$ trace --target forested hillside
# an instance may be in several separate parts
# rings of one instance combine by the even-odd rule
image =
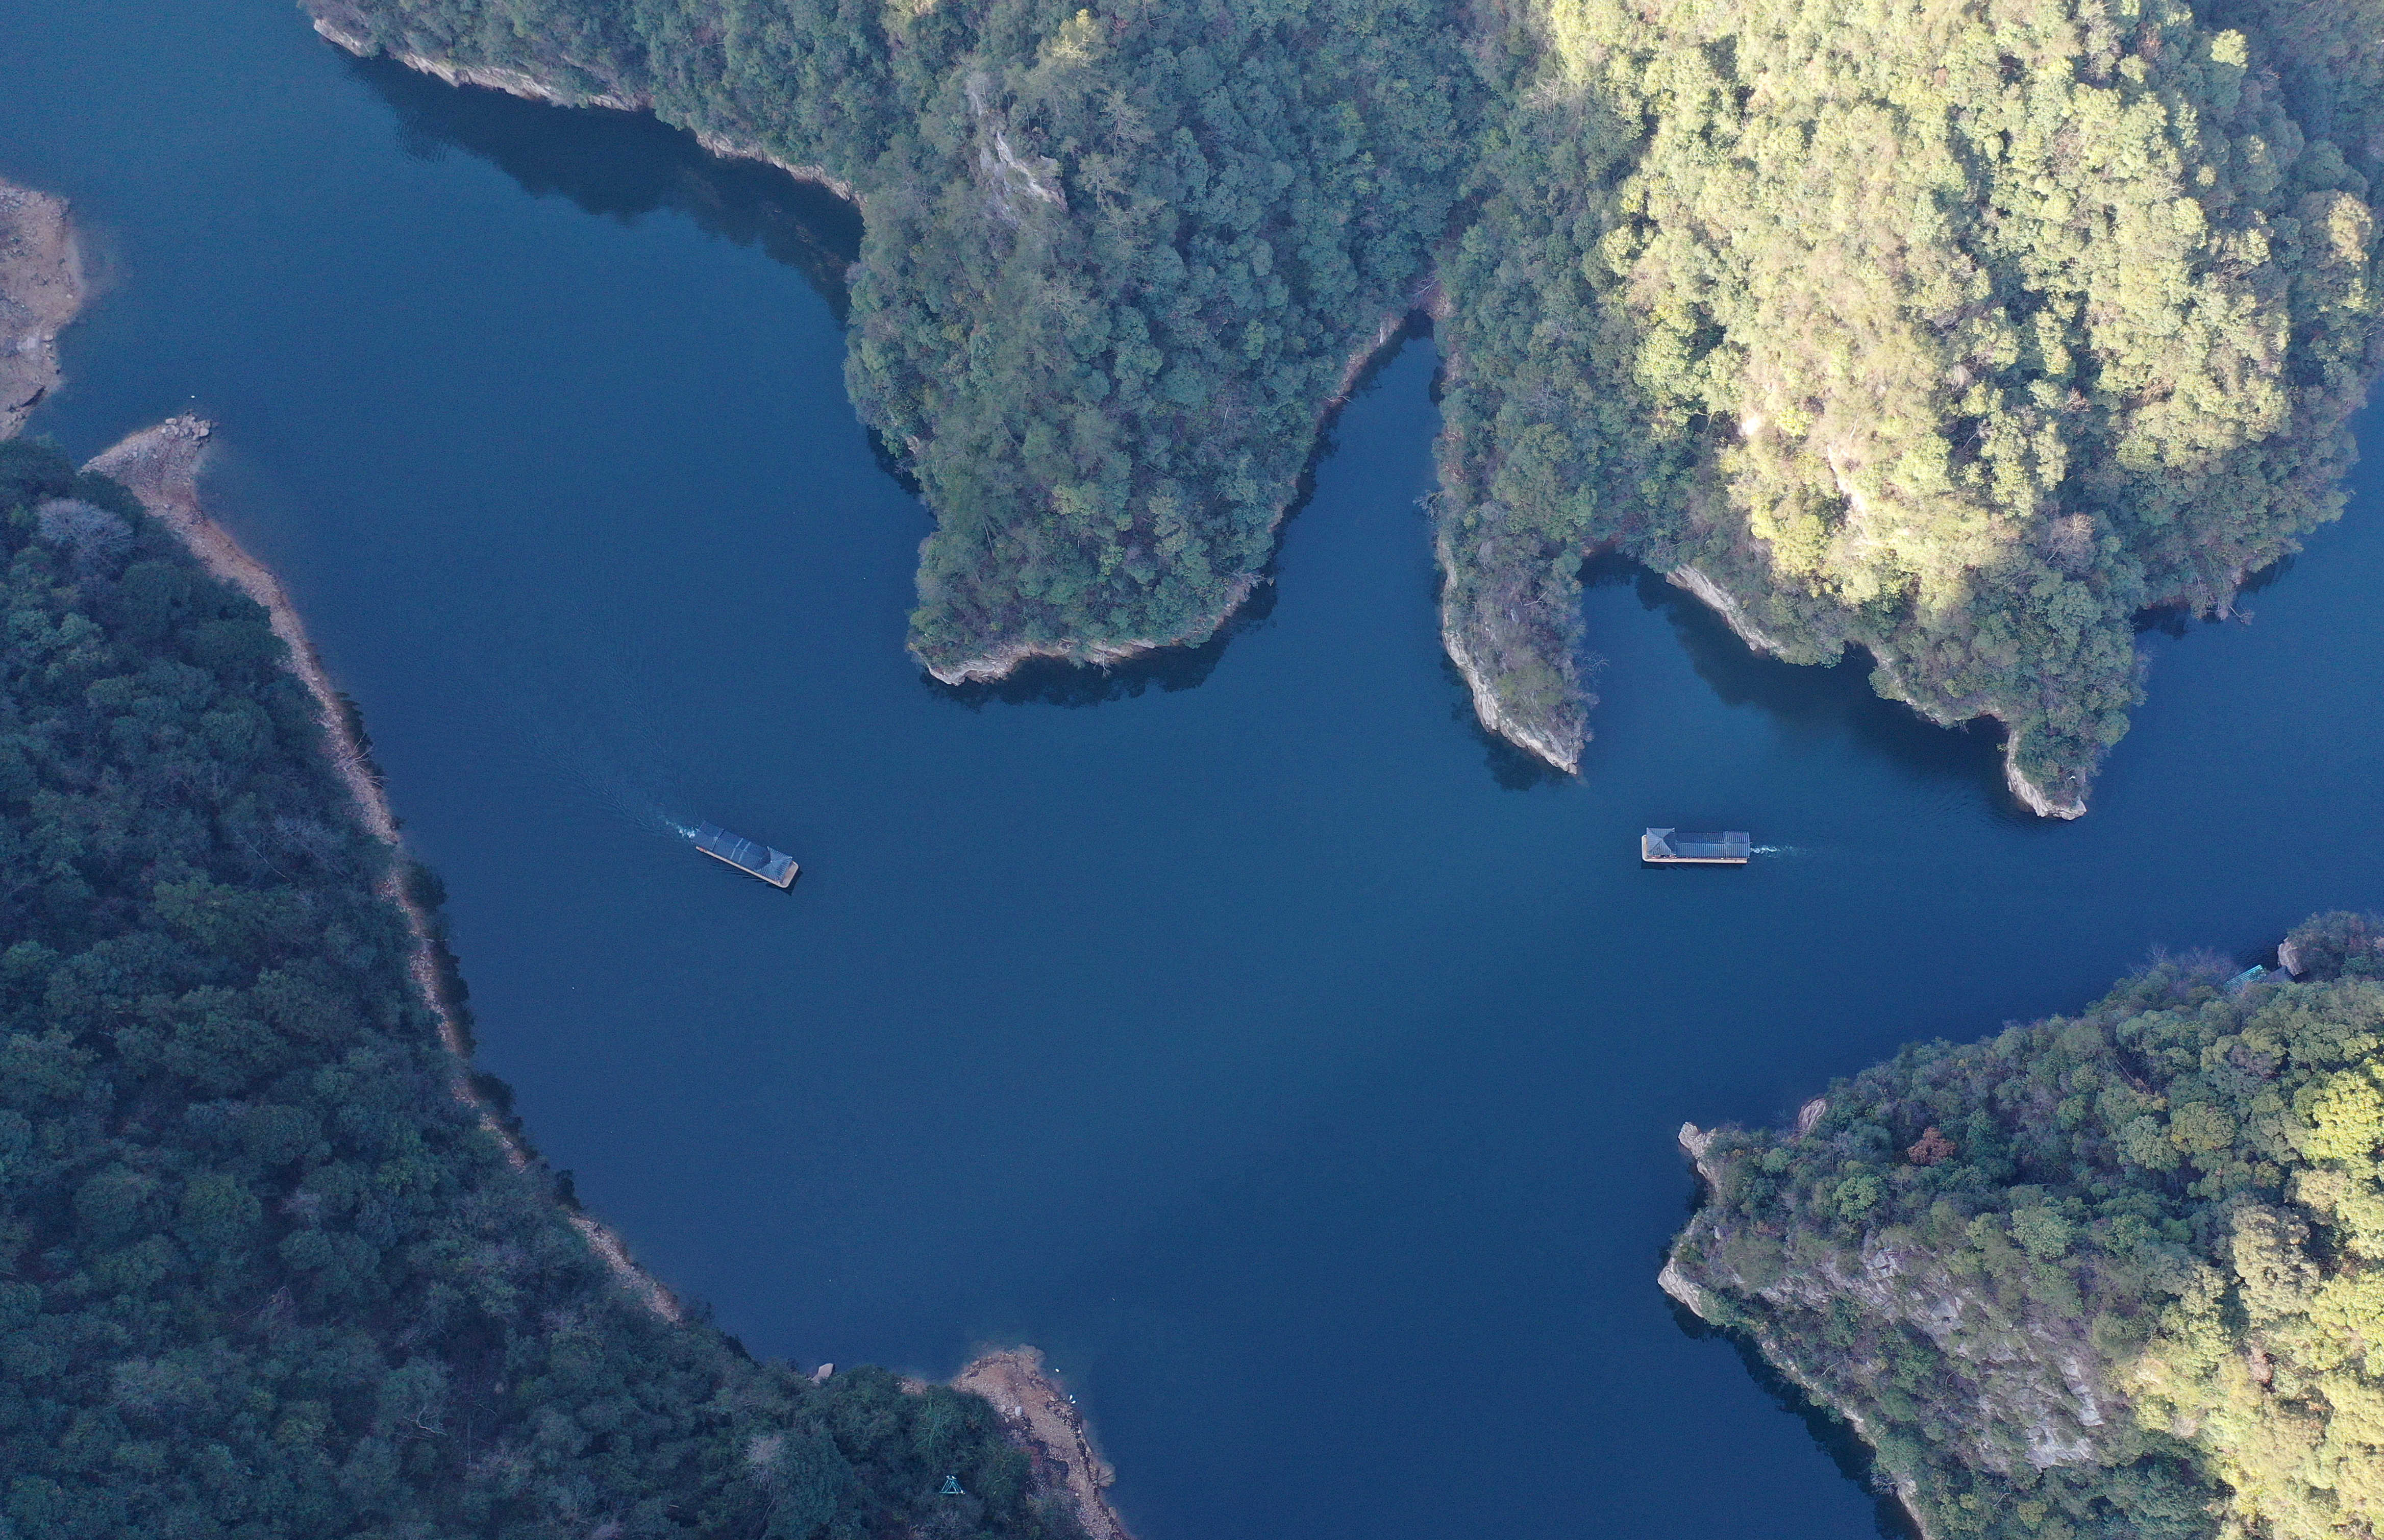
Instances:
[[[1791,1130],[1683,1132],[1709,1185],[1708,1200],[1673,1248],[1665,1285],[1707,1321],[1750,1337],[1768,1360],[1856,1426],[1932,1538],[2366,1537],[2384,1528],[2384,921],[2340,913],[2311,920],[2291,938],[2303,975],[2228,986],[2225,965],[2165,962],[2075,1016],[2014,1027],[1979,1045],[1924,1044],[1829,1090]]]
[[[1755,644],[1798,662],[1831,662],[1851,642],[1873,653],[1878,689],[1946,722],[1991,713],[2009,725],[2016,785],[2045,810],[2074,811],[2137,694],[2130,618],[2148,604],[2225,605],[2242,578],[2340,510],[2352,412],[2377,364],[2378,297],[2370,183],[2384,160],[2376,107],[2384,4],[2342,0],[2197,13],[2178,0],[1993,0],[1954,6],[1757,1],[1530,0],[1509,19],[1518,45],[1475,174],[1484,209],[1451,254],[1445,549],[1451,645],[1494,655],[1501,706],[1520,727],[1561,741],[1579,734],[1569,686],[1578,551],[1608,541],[1694,586]]]
[[[1187,6],[1141,0],[1096,11],[1046,0],[957,6],[817,0],[312,0],[335,33],[395,53],[525,71],[563,93],[631,99],[717,139],[827,173],[857,192],[868,218],[853,285],[850,387],[862,414],[917,478],[939,522],[923,550],[911,647],[941,677],[1000,672],[1032,652],[1091,659],[1209,634],[1241,600],[1263,567],[1327,403],[1386,320],[1408,313],[1455,198],[1469,71],[1430,0],[1287,0]]]
[[[1989,713],[2009,725],[2014,787],[2042,811],[2074,813],[2139,690],[2130,619],[2153,603],[2213,609],[2340,506],[2346,423],[2378,360],[2378,235],[2369,188],[2384,159],[2384,0],[1973,0],[1958,6],[1593,0],[1273,0],[1248,5],[1001,0],[305,0],[336,39],[575,100],[644,105],[710,139],[834,176],[865,209],[848,378],[860,410],[917,476],[939,523],[924,549],[911,646],[943,678],[989,674],[1039,652],[1089,661],[1209,633],[1259,577],[1319,420],[1384,321],[1441,287],[1449,368],[1439,515],[1444,634],[1489,725],[1569,768],[1585,734],[1577,574],[1584,554],[1613,544],[1693,588],[1759,647],[1810,663],[1869,648],[1880,689],[1945,722]]]
[[[621,1285],[565,1217],[541,1168],[515,1169],[453,1087],[453,1067],[404,966],[411,938],[396,906],[379,892],[391,856],[365,831],[323,754],[315,709],[257,605],[206,577],[123,490],[37,446],[0,442],[0,1537],[129,1540],[150,1537],[730,1535],[800,1540],[891,1534],[1032,1539],[1080,1533],[1029,1491],[1029,1471],[984,1401],[866,1370],[815,1385],[782,1365],[757,1363],[709,1325],[666,1323]]]

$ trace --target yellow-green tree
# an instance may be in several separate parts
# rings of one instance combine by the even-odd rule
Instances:
[[[2013,1027],[1980,1044],[1920,1044],[1828,1091],[1815,1115],[1790,1131],[1697,1135],[1711,1196],[1674,1247],[1666,1285],[1710,1322],[1746,1334],[1788,1376],[1859,1425],[1887,1474],[1937,1540],[2371,1540],[2384,1512],[2384,919],[2336,913],[2307,922],[2292,938],[2303,976],[2229,980],[2225,966],[2164,962],[2076,1015]]]
[[[2148,603],[2225,604],[2241,579],[2339,509],[2345,429],[2373,360],[2377,229],[2353,157],[2291,111],[2278,59],[2364,112],[2374,51],[2308,39],[2309,57],[2201,20],[2179,0],[1546,0],[1510,17],[1521,48],[1480,171],[1484,214],[1450,268],[1455,359],[1447,534],[1456,603],[1498,586],[1496,568],[1614,540],[1732,605],[1743,631],[1792,659],[1823,662],[1857,641],[1878,658],[1880,688],[1945,721],[1992,713],[2013,729],[2015,765],[2051,804],[2075,804],[2136,695],[2130,617]]]
[[[2227,1534],[2299,1540],[2372,1535],[2384,1528],[2384,1074],[2371,1062],[2316,1080],[2294,1097],[2290,1138],[2307,1163],[2293,1172],[2283,1204],[2247,1203],[2234,1212],[2224,1257],[2198,1274],[2131,1373],[2139,1416],[2195,1445],[2231,1491]]]

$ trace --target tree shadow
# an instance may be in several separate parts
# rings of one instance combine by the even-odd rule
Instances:
[[[1674,1299],[1668,1301],[1679,1329],[1693,1340],[1720,1340],[1732,1348],[1751,1377],[1781,1410],[1801,1419],[1813,1441],[1846,1479],[1864,1488],[1873,1497],[1875,1528],[1881,1540],[1926,1540],[1912,1514],[1894,1495],[1887,1474],[1880,1469],[1874,1453],[1842,1418],[1815,1400],[1766,1360],[1752,1340],[1742,1335],[1714,1327]]]
[[[1163,693],[1194,689],[1207,679],[1235,635],[1266,625],[1278,599],[1271,565],[1249,596],[1208,640],[1197,645],[1160,648],[1111,665],[1081,664],[1047,657],[1027,660],[1000,678],[949,686],[923,670],[920,678],[931,692],[971,710],[981,710],[988,703],[1084,707],[1140,696],[1155,687]]]
[[[2133,629],[2138,636],[2157,632],[2173,640],[2182,640],[2198,628],[2234,623],[2249,624],[2254,613],[2240,607],[2241,600],[2271,587],[2292,571],[2297,557],[2289,553],[2248,575],[2239,586],[2226,614],[2200,615],[2190,604],[2171,603],[2148,607],[2133,617]]]
[[[1880,696],[1870,683],[1875,662],[1867,650],[1852,645],[1841,662],[1825,665],[1797,664],[1755,652],[1709,607],[1652,569],[1616,553],[1594,557],[1583,568],[1583,588],[1631,583],[1643,608],[1663,612],[1698,676],[1726,705],[1760,708],[1794,738],[1846,737],[1920,779],[1968,781],[1984,792],[1987,804],[2025,818],[2005,786],[2002,761],[2003,729],[1990,718],[1940,727],[1907,705]]]
[[[999,679],[948,685],[922,670],[921,680],[932,692],[975,711],[990,702],[1084,707],[1140,696],[1154,687],[1166,693],[1192,689],[1207,680],[1235,637],[1267,626],[1279,596],[1277,583],[1280,557],[1292,523],[1314,500],[1319,466],[1339,448],[1334,431],[1344,409],[1373,388],[1381,375],[1412,340],[1432,338],[1432,321],[1422,310],[1410,310],[1397,331],[1367,358],[1343,396],[1327,410],[1275,531],[1273,547],[1249,593],[1207,639],[1195,644],[1157,648],[1113,664],[1077,664],[1057,659],[1029,659]]]
[[[689,132],[668,127],[650,113],[552,106],[482,87],[454,87],[385,57],[347,60],[349,71],[383,99],[397,118],[402,147],[411,157],[436,162],[454,149],[494,164],[534,197],[563,195],[587,213],[631,225],[646,215],[666,210],[688,217],[707,232],[741,246],[758,246],[766,256],[799,271],[843,323],[849,307],[846,272],[858,258],[863,224],[859,209],[821,185],[802,181],[767,163],[723,158],[702,148]]]

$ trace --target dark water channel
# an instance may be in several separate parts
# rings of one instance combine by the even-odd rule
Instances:
[[[923,509],[879,467],[843,396],[836,279],[851,216],[760,168],[718,166],[649,122],[524,105],[345,61],[274,0],[0,1],[0,172],[68,194],[95,234],[113,285],[67,342],[71,385],[34,423],[78,454],[193,403],[223,425],[213,494],[229,522],[283,574],[366,717],[415,846],[444,873],[488,1066],[515,1085],[535,1138],[654,1268],[763,1353],[950,1372],[977,1342],[1036,1341],[1074,1378],[1121,1473],[1117,1500],[1146,1540],[1306,1536],[1870,1534],[1874,1504],[1720,1343],[1684,1332],[1652,1279],[1691,1192],[1671,1136],[1682,1118],[1763,1120],[1916,1036],[1965,1036],[2080,1002],[2157,945],[2250,957],[2313,908],[2383,904],[2384,756],[2374,596],[2384,589],[2380,480],[2234,624],[2148,634],[2153,692],[2080,825],[2040,825],[2006,804],[1989,734],[1937,731],[1871,698],[1861,675],[1760,662],[1671,590],[1617,571],[1588,598],[1605,700],[1580,779],[1537,777],[1479,737],[1435,644],[1425,523],[1433,348],[1413,341],[1346,415],[1282,550],[1279,599],[1223,646],[1095,687],[1061,676],[968,696],[931,688],[900,649]],[[1733,873],[1643,872],[1633,840],[1646,823],[1744,826],[1781,851]],[[708,817],[797,851],[807,876],[789,896],[731,876],[666,832]]]

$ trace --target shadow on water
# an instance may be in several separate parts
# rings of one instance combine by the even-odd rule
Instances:
[[[1450,706],[1450,719],[1471,735],[1483,749],[1485,766],[1496,785],[1506,790],[1521,791],[1565,785],[1577,777],[1484,727],[1475,707],[1470,684],[1444,649],[1440,659],[1445,678],[1448,681],[1454,698]],[[1584,659],[1584,676],[1603,660]],[[1438,605],[1437,576],[1435,572],[1434,603]]]
[[[2188,603],[2169,603],[2146,608],[2136,615],[2133,625],[2136,635],[2157,632],[2173,640],[2182,640],[2197,628],[2231,624],[2247,624],[2254,618],[2253,612],[2241,606],[2243,600],[2274,585],[2292,571],[2297,557],[2289,553],[2248,575],[2237,589],[2226,614],[2199,614]]]
[[[844,321],[848,305],[845,272],[858,257],[863,223],[859,210],[824,187],[802,181],[766,163],[722,158],[703,149],[689,133],[664,125],[651,114],[556,106],[479,87],[456,88],[386,58],[348,60],[348,68],[386,102],[398,119],[402,148],[412,157],[435,160],[455,148],[496,165],[535,197],[561,194],[588,213],[627,223],[664,209],[688,217],[704,230],[739,245],[756,245],[772,259],[798,270]]]
[[[1618,553],[1605,553],[1586,564],[1582,577],[1584,588],[1632,583],[1644,608],[1665,613],[1698,676],[1727,706],[1757,706],[1800,739],[1844,736],[1923,779],[1970,781],[1986,792],[1986,804],[2019,813],[2005,787],[2001,759],[2002,733],[1996,723],[1982,719],[1945,729],[1929,721],[1907,705],[1881,697],[1869,682],[1874,662],[1864,649],[1850,646],[1843,662],[1828,665],[1797,664],[1756,652],[1711,609],[1651,569]]]
[[[870,452],[878,468],[912,497],[924,500],[924,489],[915,475],[908,468],[877,428],[864,425]]]
[[[1273,611],[1278,597],[1271,564],[1267,574],[1248,597],[1208,640],[1197,645],[1158,649],[1111,665],[1076,664],[1055,659],[1031,659],[997,680],[948,685],[923,671],[920,678],[933,693],[975,711],[989,703],[1086,706],[1141,696],[1154,687],[1165,693],[1188,689],[1204,683],[1235,634],[1263,626]]]
[[[1817,1447],[1829,1458],[1845,1478],[1870,1492],[1874,1499],[1874,1520],[1881,1540],[1923,1540],[1921,1530],[1894,1493],[1872,1449],[1856,1433],[1850,1424],[1782,1373],[1747,1335],[1716,1327],[1673,1298],[1666,1301],[1682,1334],[1695,1341],[1724,1341],[1738,1355],[1750,1377],[1782,1410],[1801,1419]],[[1692,1219],[1705,1205],[1707,1195],[1701,1178],[1689,1194],[1683,1205],[1685,1219]],[[1669,1260],[1669,1249],[1658,1254],[1658,1268]]]
[[[1715,1327],[1675,1300],[1668,1303],[1682,1332],[1692,1339],[1723,1341],[1737,1354],[1749,1375],[1782,1410],[1802,1420],[1814,1443],[1847,1479],[1872,1494],[1874,1523],[1881,1540],[1923,1540],[1923,1533],[1894,1493],[1886,1473],[1879,1468],[1873,1450],[1856,1435],[1850,1424],[1809,1397],[1802,1388],[1780,1373],[1748,1337]]]
[[[1410,341],[1433,336],[1431,317],[1420,310],[1409,312],[1398,330],[1369,356],[1342,399],[1328,410],[1276,529],[1273,548],[1248,595],[1204,641],[1195,644],[1157,649],[1110,665],[1075,664],[1055,659],[1031,659],[1000,679],[949,686],[923,671],[922,681],[934,693],[975,711],[989,702],[1083,707],[1140,696],[1154,686],[1163,691],[1187,690],[1206,681],[1234,637],[1264,627],[1277,603],[1279,560],[1290,524],[1313,502],[1318,468],[1338,447],[1333,431],[1346,407],[1368,391]],[[916,485],[873,439],[880,465],[915,492]]]

